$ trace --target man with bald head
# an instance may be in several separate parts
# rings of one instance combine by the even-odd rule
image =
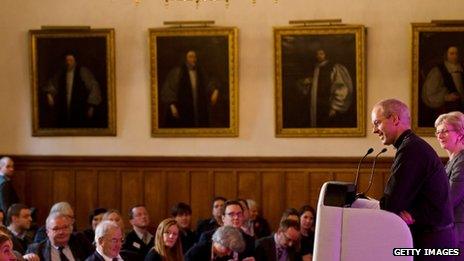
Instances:
[[[12,184],[11,179],[14,173],[14,163],[12,159],[8,157],[4,157],[0,159],[0,209],[6,214],[10,206],[16,203],[19,203],[19,198]]]
[[[386,185],[383,196],[380,201],[381,208],[399,215],[409,226],[411,230],[415,248],[450,248],[455,246],[455,240],[452,209],[450,201],[448,180],[442,163],[438,156],[431,146],[412,132],[410,122],[410,113],[408,107],[400,101],[395,99],[386,99],[375,104],[371,113],[374,134],[377,134],[384,145],[394,145],[396,152],[391,170],[391,174]]]

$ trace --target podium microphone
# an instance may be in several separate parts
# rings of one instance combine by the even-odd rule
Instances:
[[[371,173],[368,186],[366,190],[361,194],[366,195],[367,195],[367,193],[370,189],[371,188],[374,174],[375,167],[376,161],[380,154],[382,154],[386,152],[388,150],[385,148],[383,148],[375,157],[373,161],[372,167],[371,169]]]
[[[358,180],[360,172],[360,167],[363,160],[370,154],[375,150],[373,148],[369,148],[365,155],[362,157],[358,164],[357,169],[356,175],[354,183],[355,189],[357,188]]]

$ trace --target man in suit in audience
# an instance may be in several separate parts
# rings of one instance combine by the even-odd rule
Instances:
[[[27,237],[27,232],[31,225],[32,220],[31,215],[31,211],[26,205],[17,203],[19,204],[13,204],[9,209],[7,213],[8,230],[10,231],[12,237],[13,247],[14,249],[23,255],[25,254],[28,246],[32,241],[34,239]]]
[[[300,224],[296,221],[287,219],[280,222],[279,228],[276,233],[270,236],[262,238],[256,241],[255,257],[256,261],[288,261],[299,260],[298,257],[297,252],[299,244],[300,234]]]
[[[192,212],[191,207],[187,204],[182,202],[178,202],[171,210],[171,216],[176,219],[178,225],[180,229],[179,231],[179,235],[182,245],[182,250],[184,255],[195,243],[196,241],[195,233],[190,229]]]
[[[58,212],[53,212],[46,218],[46,227],[47,239],[39,243],[35,243],[30,245],[26,253],[34,253],[38,255],[41,261],[68,261],[76,260],[74,261],[84,260],[95,251],[94,247],[88,241],[83,234],[72,234],[73,226],[72,220],[67,216]]]
[[[239,201],[234,200],[230,200],[225,202],[223,215],[222,216],[223,226],[232,226],[236,228],[240,231],[245,242],[245,249],[239,256],[240,260],[244,260],[249,261],[254,260],[254,249],[255,241],[253,237],[245,233],[241,228],[243,224],[243,208]],[[211,242],[214,233],[216,229],[202,233],[200,238],[199,243]]]
[[[226,202],[226,198],[219,196],[218,196],[213,199],[212,204],[212,216],[210,219],[206,219],[198,221],[197,226],[196,232],[198,240],[200,238],[201,234],[207,231],[214,230],[221,226],[222,226],[222,215],[224,211],[224,203]]]
[[[19,198],[12,184],[11,179],[14,173],[14,163],[12,159],[8,157],[4,157],[0,159],[0,209],[4,212],[2,213],[7,213],[8,209],[11,205],[15,203],[19,203]]]
[[[132,208],[129,212],[129,220],[133,228],[133,230],[127,234],[123,245],[122,249],[126,251],[130,251],[138,253],[144,257],[148,252],[154,245],[154,238],[152,234],[148,230],[150,223],[149,215],[147,210],[145,206],[141,205],[137,205]]]
[[[123,237],[121,228],[113,221],[106,220],[98,224],[95,231],[95,235],[96,251],[90,256],[85,261],[104,261],[108,260],[115,261],[123,261],[119,253],[121,249],[122,245],[122,241]]]

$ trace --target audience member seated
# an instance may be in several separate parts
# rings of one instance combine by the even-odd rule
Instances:
[[[300,226],[298,222],[294,220],[290,219],[282,220],[276,233],[270,236],[259,239],[256,243],[255,256],[256,261],[283,260],[293,261],[296,260],[300,260],[300,256],[297,254],[298,250],[300,235]]]
[[[95,208],[89,215],[89,224],[91,227],[83,231],[83,233],[87,238],[90,242],[94,242],[95,234],[95,230],[97,226],[102,220],[103,215],[108,211],[104,208]]]
[[[300,238],[301,246],[300,253],[302,257],[303,261],[312,260],[312,256],[314,247],[315,227],[315,222],[316,212],[314,208],[308,205],[305,205],[299,209],[300,217],[300,226],[301,240]]]
[[[249,205],[250,217],[250,223],[252,224],[252,228],[253,230],[255,239],[258,239],[263,237],[268,236],[271,234],[271,230],[268,221],[261,216],[259,215],[257,203],[253,200],[251,199],[247,199],[248,207]]]
[[[24,255],[13,249],[14,255],[16,256],[17,260],[37,261],[40,261],[40,259],[37,255],[32,253],[26,254]],[[7,236],[11,241],[12,236],[11,232],[8,229],[8,228],[0,224],[0,234],[3,234]]]
[[[150,249],[148,253],[145,258],[145,261],[162,261],[166,260],[179,261],[183,261],[182,245],[179,239],[180,228],[175,218],[167,218],[160,223],[157,228],[155,236],[155,240],[154,247]]]
[[[28,237],[32,239],[34,239],[37,231],[39,228],[39,226],[37,222],[37,216],[38,212],[37,208],[33,207],[30,207],[30,211],[32,220],[29,230],[26,232]]]
[[[74,212],[71,206],[68,202],[58,202],[53,205],[50,210],[49,214],[56,213],[60,213],[68,217],[71,221],[73,226],[74,226],[74,220],[75,222],[74,216]],[[46,227],[42,225],[37,231],[34,239],[34,243],[39,243],[43,241],[47,238]]]
[[[245,243],[243,239],[243,232],[241,229],[230,226],[222,226],[216,230],[212,236],[212,241],[207,241],[201,242],[192,247],[186,254],[185,261],[190,261],[213,260],[217,261],[240,260],[239,256],[245,248]],[[244,259],[244,261],[249,260],[255,260],[252,258]]]
[[[73,228],[73,221],[69,216],[59,212],[53,212],[46,218],[46,229],[47,239],[39,243],[34,243],[28,246],[27,253],[34,253],[38,255],[41,261],[72,260],[84,260],[94,252],[95,250],[83,234],[72,234]]]
[[[213,199],[212,204],[212,217],[208,219],[198,221],[197,225],[196,234],[198,239],[199,239],[202,233],[209,231],[214,230],[221,226],[222,226],[222,217],[224,206],[226,200],[224,197],[218,196]]]
[[[223,226],[232,226],[238,229],[242,232],[242,236],[245,243],[245,249],[240,255],[240,259],[244,259],[248,257],[253,257],[254,253],[254,247],[255,241],[253,237],[245,233],[241,228],[243,224],[243,212],[242,205],[238,201],[234,200],[230,200],[225,202],[224,212],[222,216]],[[212,231],[204,232],[201,236],[199,242],[211,242],[212,236],[215,232],[213,229]]]
[[[132,208],[129,212],[129,221],[132,226],[133,230],[126,235],[124,243],[122,248],[127,251],[131,251],[136,252],[143,256],[145,256],[148,252],[154,245],[154,238],[152,234],[148,230],[150,223],[149,215],[146,207],[142,205],[139,205]]]
[[[300,222],[299,217],[299,211],[294,208],[287,208],[283,213],[280,222],[281,222],[288,219],[296,221],[299,223]]]
[[[249,207],[247,201],[244,199],[239,198],[239,199],[236,200],[242,205],[243,213],[243,223],[241,228],[244,232],[250,236],[254,237],[254,232],[253,227],[251,222],[250,217]]]
[[[122,217],[122,216],[118,210],[114,209],[109,209],[102,217],[102,221],[103,221],[107,220],[116,222],[121,229],[123,233],[123,237],[124,239],[125,229],[124,221]]]
[[[17,203],[12,205],[9,209],[7,214],[8,228],[11,234],[11,239],[13,243],[13,248],[18,252],[24,255],[26,252],[28,245],[32,243],[32,238],[29,238],[26,232],[30,227],[32,220],[30,210],[26,205]]]
[[[182,202],[177,204],[172,208],[171,212],[171,216],[176,220],[178,225],[180,229],[180,238],[182,245],[182,251],[184,255],[195,243],[196,239],[195,233],[191,231],[190,227],[191,223],[191,216],[192,212],[191,207],[187,204]]]
[[[123,237],[121,228],[116,224],[118,223],[111,221],[107,220],[99,223],[95,230],[95,236],[94,241],[96,244],[96,251],[90,256],[85,261],[121,261],[123,260],[120,254],[120,249],[121,251]]]
[[[8,235],[1,233],[0,236],[0,261],[11,261],[18,260],[18,258],[23,258],[20,256],[16,256],[13,249],[13,244],[10,237]]]

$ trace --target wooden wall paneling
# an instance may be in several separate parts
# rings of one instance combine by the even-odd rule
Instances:
[[[318,170],[316,171],[310,171],[308,174],[310,181],[310,196],[309,194],[310,200],[310,205],[316,208],[317,207],[317,203],[319,196],[320,190],[322,186],[325,182],[334,180],[334,174],[330,171],[324,171]]]
[[[44,224],[45,220],[48,215],[50,208],[53,203],[52,198],[53,194],[52,179],[53,174],[50,170],[40,169],[32,169],[27,172],[26,186],[27,190],[25,203],[30,207],[34,207],[38,209],[37,218],[38,224]]]
[[[12,179],[13,185],[21,202],[25,202],[26,200],[26,192],[28,193],[30,191],[26,191],[26,176],[27,176],[26,171],[22,170],[18,171],[16,170]]]
[[[165,210],[165,217],[170,217],[170,210],[172,206],[179,202],[184,202],[190,205],[190,174],[186,169],[181,171],[170,171],[166,172],[167,176],[167,185],[168,189],[167,194],[168,194],[167,203],[167,207]]]
[[[192,171],[190,174],[191,187],[190,190],[190,205],[192,209],[192,215],[191,224],[194,229],[197,223],[198,219],[202,219],[211,217],[211,205],[210,203],[213,197],[214,191],[214,177],[212,171]]]
[[[379,198],[383,195],[384,187],[384,178],[386,174],[385,171],[386,170],[378,169],[374,172],[372,185],[368,193],[367,192],[368,196],[377,199],[381,199]]]
[[[261,175],[262,179],[262,201],[263,216],[269,221],[272,231],[277,227],[281,217],[282,213],[286,207],[285,204],[285,183],[284,181],[285,177],[284,172],[279,172],[263,171]]]
[[[290,171],[285,173],[286,197],[285,195],[286,201],[286,206],[293,207],[297,209],[304,205],[311,203],[311,199],[310,194],[311,193],[309,175],[307,172],[301,171]]]
[[[134,171],[120,170],[121,182],[121,209],[122,213],[126,215],[126,219],[125,220],[126,224],[126,228],[130,227],[128,215],[130,209],[136,205],[144,205],[144,177],[142,172],[138,171]]]
[[[128,219],[125,210],[121,208],[121,200],[123,196],[121,192],[121,177],[120,173],[116,170],[112,169],[105,170],[97,170],[98,180],[98,207],[103,207],[109,209],[115,209],[119,210],[122,214],[124,219]]]
[[[69,169],[63,170],[57,169],[52,171],[53,173],[53,203],[65,201],[70,203],[73,208],[75,207],[75,174],[73,169]]]
[[[75,185],[76,195],[75,208],[76,224],[78,229],[81,230],[90,227],[88,220],[89,212],[98,207],[98,178],[95,170],[76,170],[75,175]]]
[[[349,170],[337,170],[339,171],[334,171],[334,177],[336,181],[349,182],[354,182],[355,178],[355,174],[356,170],[351,171]],[[368,173],[365,173],[361,172],[360,179],[365,179],[367,174]],[[361,177],[362,176],[364,177]]]
[[[168,208],[167,201],[167,180],[166,176],[164,172],[160,170],[149,170],[144,173],[145,178],[144,183],[145,186],[144,191],[145,205],[147,206],[152,224],[156,227],[166,216],[164,211]]]
[[[38,208],[39,223],[42,224],[52,204],[60,200],[67,200],[74,205],[79,228],[86,228],[88,212],[96,207],[114,208],[120,210],[127,224],[127,209],[135,204],[143,203],[147,206],[154,226],[163,219],[169,216],[169,211],[173,204],[182,201],[190,204],[194,213],[193,222],[200,216],[209,216],[211,209],[210,202],[212,197],[219,195],[233,200],[239,196],[245,198],[254,198],[261,207],[263,214],[275,228],[284,209],[291,206],[298,207],[308,200],[311,205],[316,206],[320,189],[324,182],[332,180],[353,182],[359,158],[235,157],[109,157],[93,156],[89,157],[77,156],[13,156],[16,164],[16,175],[12,180],[19,195],[26,204]],[[382,158],[377,161],[377,168],[373,186],[368,194],[378,199],[383,193],[384,184],[387,180],[392,159]],[[372,160],[366,158],[366,163],[362,165],[360,183],[361,188],[366,188]]]
[[[214,196],[221,196],[226,198],[227,199],[233,199],[237,198],[238,194],[237,193],[238,188],[237,187],[238,178],[237,177],[237,173],[233,171],[215,171],[214,176]]]
[[[260,173],[256,171],[237,171],[238,181],[238,198],[246,199],[251,198],[249,199],[253,199],[259,203],[260,202],[261,190],[261,186]]]

